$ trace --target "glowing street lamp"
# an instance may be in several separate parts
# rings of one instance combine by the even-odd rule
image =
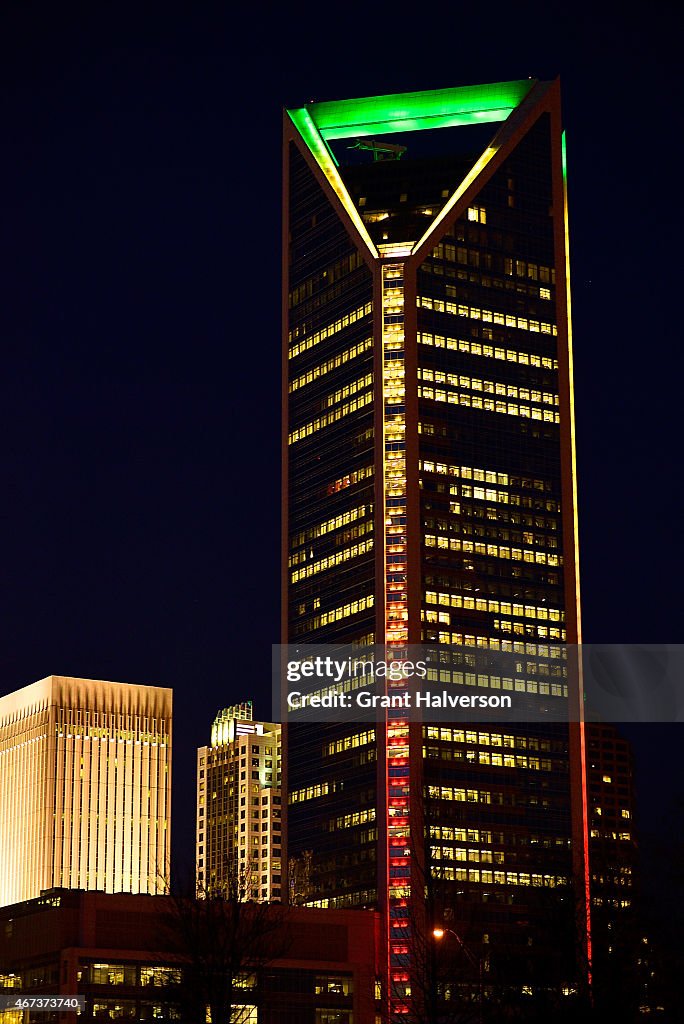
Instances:
[[[481,957],[476,957],[455,931],[449,928],[446,929],[438,926],[433,928],[432,933],[433,938],[438,942],[442,941],[447,933],[455,938],[460,948],[466,956],[470,963],[478,968],[478,1024],[482,1024],[483,1018],[483,962]]]

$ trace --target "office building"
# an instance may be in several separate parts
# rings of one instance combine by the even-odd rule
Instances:
[[[281,794],[281,725],[253,720],[252,702],[246,702],[223,709],[217,715],[211,729],[211,744],[197,750],[197,820],[196,873],[198,894],[221,894],[262,901],[280,901],[282,893]]]
[[[634,1003],[645,1002],[643,958],[646,954],[640,910],[640,890],[638,845],[635,831],[636,801],[633,754],[630,742],[610,723],[586,722],[589,825],[589,851],[593,965],[598,998],[607,996],[615,1002],[617,989],[623,998],[631,997]]]
[[[580,641],[564,134],[561,123],[559,83],[533,80],[309,104],[284,115],[283,548],[282,641],[290,644],[384,644],[397,658],[408,643],[514,652],[521,656],[522,687],[528,694],[577,702],[562,668],[546,660],[547,645]],[[387,999],[391,1019],[411,1013],[412,941],[442,915],[495,974],[552,948],[540,922],[558,893],[569,894],[573,878],[585,913],[588,881],[583,728],[548,725],[420,725],[389,715],[382,725],[289,725],[285,762],[289,855],[296,859],[311,851],[311,903],[328,907],[378,906],[385,922]],[[415,895],[431,887],[439,890],[427,908]]]
[[[0,906],[34,898],[55,887],[112,892],[153,893],[164,891],[169,879],[171,781],[172,694],[169,689],[51,675],[0,699]]]
[[[609,918],[620,918],[620,912],[633,909],[637,853],[637,844],[635,832],[635,789],[632,747],[613,725],[607,723],[587,722],[586,727],[588,762],[588,798],[590,821],[590,853],[592,905],[596,908],[604,908]]]

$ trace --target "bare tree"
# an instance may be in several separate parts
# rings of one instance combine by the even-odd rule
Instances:
[[[252,866],[246,863],[238,872],[228,873],[225,881],[209,890],[195,891],[195,883],[169,895],[169,911],[166,924],[183,968],[182,1005],[182,1022],[205,1024],[207,1009],[214,1024],[244,1024],[252,1018],[260,972],[274,960],[285,955],[290,945],[285,909],[279,904],[259,903],[247,900]]]
[[[305,905],[312,892],[313,850],[304,850],[300,856],[290,858],[288,868],[289,892],[289,899],[290,905]]]

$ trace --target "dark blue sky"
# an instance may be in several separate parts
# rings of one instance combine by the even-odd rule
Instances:
[[[275,14],[259,3],[244,13],[227,4],[50,5],[7,2],[0,13],[2,157],[0,184],[3,496],[0,693],[53,673],[173,685],[176,705],[175,847],[192,856],[194,747],[206,740],[215,709],[253,694],[266,715],[270,644],[278,639],[280,174],[280,107],[319,99],[561,74],[568,139],[582,565],[585,640],[599,642],[675,642],[681,638],[681,368],[680,79],[675,27],[661,10],[633,20],[623,6],[610,15],[568,4],[482,5],[435,3],[424,11],[376,5],[330,21],[338,6],[294,5]],[[682,736],[662,727],[639,746],[644,790],[656,780],[650,758]],[[650,821],[667,812],[668,788],[663,786]]]

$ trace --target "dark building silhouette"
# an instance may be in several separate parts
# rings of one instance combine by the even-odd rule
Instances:
[[[589,850],[593,963],[597,999],[611,1002],[614,1007],[618,998],[624,998],[629,1005],[647,1004],[648,978],[644,964],[650,955],[640,907],[639,855],[636,831],[636,801],[633,752],[631,745],[612,724],[588,722],[586,726],[588,802],[590,819]]]

